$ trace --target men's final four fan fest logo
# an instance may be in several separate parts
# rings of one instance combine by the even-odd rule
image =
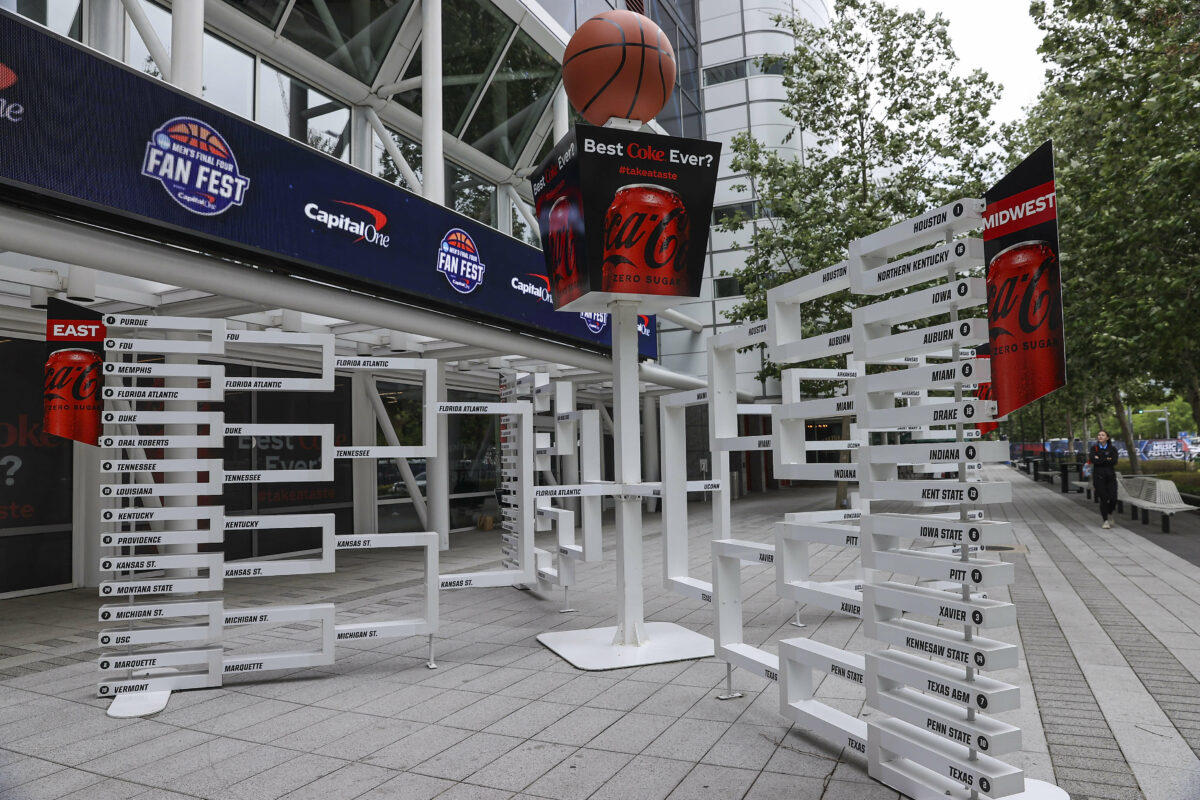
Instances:
[[[461,294],[469,294],[482,284],[486,268],[481,260],[479,252],[471,236],[461,229],[455,228],[446,233],[440,244],[437,262],[437,270],[445,276],[451,287]]]
[[[589,330],[594,334],[598,334],[603,331],[607,324],[608,314],[601,312],[581,312],[579,316],[583,321]]]
[[[240,174],[232,149],[219,133],[205,122],[191,117],[178,117],[168,121],[155,131],[147,144],[141,174],[159,181],[167,192],[180,206],[193,213],[206,216],[219,215],[232,206],[242,206],[250,180]]]

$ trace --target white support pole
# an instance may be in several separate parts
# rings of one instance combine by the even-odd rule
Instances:
[[[124,17],[121,0],[91,0],[87,7],[88,30],[86,43],[92,48],[115,58],[120,58],[124,51]]]
[[[353,533],[363,535],[378,533],[378,472],[376,459],[352,459]],[[353,443],[373,446],[376,441],[377,419],[370,396],[374,390],[370,373],[356,369],[351,378],[351,418]]]
[[[172,73],[171,59],[140,4],[139,0],[122,0],[131,22],[142,40],[164,80],[171,81]]]
[[[443,44],[442,39],[442,0],[421,0],[422,28],[421,44],[422,56],[422,153],[424,198],[445,205],[445,169],[443,140],[442,77]]]
[[[450,515],[449,511],[448,440],[448,415],[438,413],[436,451],[438,456],[426,459],[427,491],[428,529],[439,534],[439,550],[449,550]],[[447,400],[444,362],[438,360],[436,370],[438,386],[436,400],[440,402]]]
[[[201,96],[203,91],[203,66],[204,0],[175,0],[172,4],[172,47],[170,59],[171,69],[169,80],[177,87],[197,96]]]
[[[552,100],[553,126],[553,137],[555,144],[566,136],[570,128],[568,101],[564,87],[561,83],[557,88]]]
[[[508,235],[513,235],[512,216],[513,203],[506,196],[498,198],[497,209],[497,230]]]
[[[613,326],[614,395],[614,440],[615,480],[619,483],[637,483],[641,482],[639,405],[638,401],[639,387],[637,365],[637,303],[619,300],[608,305]],[[614,644],[638,646],[645,642],[642,572],[642,534],[640,497],[617,497],[617,504],[617,591],[620,602]]]
[[[642,421],[644,437],[644,445],[642,449],[643,461],[643,476],[647,482],[657,482],[660,477],[660,456],[657,399],[654,395],[645,395],[642,400]],[[656,510],[659,499],[648,496],[645,500],[645,509],[652,512]],[[682,451],[678,453],[670,453],[669,457],[684,456]]]
[[[580,483],[580,473],[579,442],[582,431],[582,424],[576,423],[568,426],[571,432],[571,441],[565,443],[555,441],[561,453],[565,444],[565,453],[562,457],[561,468],[562,483],[572,485]],[[567,381],[557,381],[555,389],[555,413],[561,413],[576,410],[576,391],[574,383]],[[573,512],[576,525],[582,523],[581,505],[579,500],[569,497],[563,505]]]

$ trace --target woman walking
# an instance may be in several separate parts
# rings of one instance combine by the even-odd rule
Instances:
[[[1117,498],[1117,489],[1115,468],[1118,458],[1118,450],[1110,441],[1107,431],[1102,430],[1097,433],[1097,443],[1090,448],[1088,461],[1092,466],[1093,487],[1098,499],[1103,522],[1101,528],[1112,529],[1112,522],[1109,518],[1116,506]]]

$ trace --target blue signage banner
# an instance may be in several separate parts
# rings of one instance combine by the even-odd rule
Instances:
[[[35,204],[59,214],[190,246],[204,244],[215,252],[271,267],[358,287],[454,313],[471,320],[502,325],[597,349],[611,347],[611,329],[604,315],[555,312],[541,251],[509,236],[216,107],[0,9],[0,198]],[[641,354],[657,356],[654,317],[644,317],[639,325]]]

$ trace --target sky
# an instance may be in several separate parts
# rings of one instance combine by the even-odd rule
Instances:
[[[1041,38],[1041,33],[1028,14],[1029,0],[887,0],[906,12],[922,8],[929,13],[939,12],[948,19],[950,37],[961,64],[968,69],[980,68],[1004,87],[999,102],[993,107],[992,116],[996,122],[1009,122],[1022,117],[1022,108],[1033,103],[1042,86],[1045,67],[1037,51]]]

